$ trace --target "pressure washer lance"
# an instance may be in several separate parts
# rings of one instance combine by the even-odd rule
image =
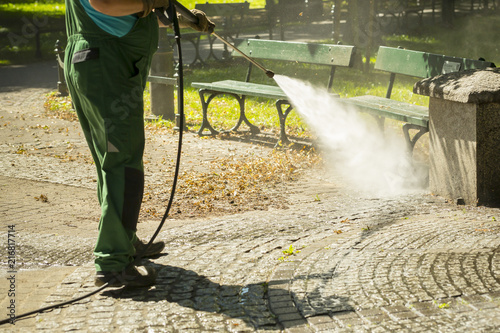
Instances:
[[[270,70],[267,69],[250,57],[248,56],[240,50],[235,46],[227,41],[216,33],[212,31],[212,35],[213,35],[220,40],[225,44],[229,46],[239,53],[246,59],[254,65],[260,69],[265,72],[265,73],[269,78],[273,78],[275,74]]]
[[[226,40],[216,33],[212,31],[211,34],[220,40],[225,44],[233,49],[239,53],[247,60],[264,72],[270,78],[274,77],[275,73],[267,69],[260,64],[256,61],[244,53],[235,46]],[[176,0],[170,0],[175,6],[176,10],[184,17],[193,23],[198,25],[199,20],[197,16],[193,14],[190,10],[185,7]]]

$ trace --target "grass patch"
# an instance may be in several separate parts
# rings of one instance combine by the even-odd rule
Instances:
[[[59,96],[58,92],[53,92],[48,94],[45,101],[44,106],[45,111],[48,116],[71,121],[77,121],[78,119],[76,113],[72,107],[71,99],[69,96],[63,97]]]
[[[5,4],[0,4],[0,65],[22,64],[50,58],[53,59],[53,51],[56,40],[66,41],[64,17],[65,9],[64,0],[44,0],[34,1],[26,0],[22,1],[16,0],[11,0]],[[40,54],[41,58],[37,57],[36,47],[37,41],[37,33],[39,33]]]
[[[10,0],[8,3],[0,4],[0,11],[2,15],[7,14],[11,17],[14,16],[18,18],[23,16],[30,17],[37,16],[35,17],[52,16],[50,17],[64,16],[65,12],[65,5],[64,0],[41,0],[31,1],[27,0],[21,1],[16,1]]]

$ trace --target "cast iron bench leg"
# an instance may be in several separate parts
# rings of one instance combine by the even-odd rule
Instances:
[[[285,126],[286,122],[286,119],[288,115],[293,108],[293,107],[289,102],[281,100],[276,101],[276,105],[278,112],[280,123],[280,142],[283,144],[287,144],[290,142],[286,134],[286,130]],[[283,105],[288,105],[288,106],[284,112],[283,111]]]
[[[238,101],[240,109],[240,116],[238,121],[236,125],[228,131],[236,131],[243,122],[249,127],[250,131],[252,134],[256,134],[260,133],[260,129],[256,126],[251,123],[250,122],[246,116],[245,111],[245,97],[243,94],[241,97],[235,94],[228,94],[234,97]]]
[[[195,56],[194,58],[189,65],[194,65],[198,60],[201,64],[205,64],[205,62],[201,57],[199,48],[200,46],[200,42],[201,34],[196,34],[194,37],[191,33],[188,35],[184,35],[183,37],[183,41],[187,41],[191,43],[193,45],[195,52]],[[171,46],[173,46],[175,42],[175,41],[172,37]]]
[[[203,64],[204,66],[205,63],[200,54],[200,52],[199,47],[200,49],[201,34],[195,38],[191,40],[191,42],[194,46],[195,50],[195,58],[192,64],[196,63],[197,60],[199,60],[201,64]]]
[[[215,55],[213,45],[216,39],[217,38],[209,34],[208,38],[209,44],[209,57],[208,55],[207,59],[213,58],[215,60],[219,60]]]
[[[248,126],[252,134],[256,134],[260,133],[260,129],[256,126],[251,123],[247,118],[245,112],[245,95],[240,96],[236,94],[232,93],[227,93],[208,90],[204,89],[200,89],[199,94],[202,105],[203,115],[202,124],[198,132],[198,135],[202,136],[205,129],[208,129],[211,133],[211,135],[216,135],[220,133],[220,131],[214,129],[209,122],[207,114],[208,114],[208,107],[210,103],[216,96],[225,94],[232,96],[237,100],[239,104],[240,112],[239,118],[237,123],[234,127],[229,130],[221,132],[236,132],[240,126],[244,122]],[[205,94],[210,94],[206,100],[205,98]]]
[[[407,123],[403,125],[403,130],[408,149],[410,156],[413,154],[413,150],[416,143],[420,137],[429,131],[428,128],[408,123]],[[410,137],[409,130],[411,129],[418,130],[418,132],[411,139]]]
[[[209,122],[207,114],[208,106],[212,99],[218,95],[217,93],[211,92],[200,88],[199,92],[200,98],[202,105],[203,117],[201,126],[198,132],[198,136],[203,136],[203,132],[206,128],[210,131],[210,135],[215,135],[219,134],[219,132],[213,128]],[[205,93],[210,93],[210,94],[207,100],[205,100]]]

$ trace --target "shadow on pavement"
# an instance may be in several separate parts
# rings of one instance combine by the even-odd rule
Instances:
[[[234,319],[242,320],[247,324],[261,330],[274,330],[283,323],[279,322],[280,314],[274,314],[270,311],[270,307],[274,308],[278,306],[281,311],[285,306],[289,310],[285,317],[293,312],[298,313],[292,300],[293,296],[288,290],[272,287],[276,281],[272,281],[268,284],[264,282],[244,285],[226,285],[213,282],[207,277],[193,271],[167,265],[153,264],[158,273],[155,287],[148,290],[144,288],[130,289],[125,288],[117,289],[110,289],[102,293],[102,295],[119,299],[130,299],[141,302],[157,302],[166,300],[171,303],[177,303],[179,306],[199,311],[217,314],[222,314]],[[314,310],[318,314],[325,314],[331,312],[353,311],[352,307],[348,304],[348,300],[339,296],[333,296],[322,300],[323,306]],[[276,295],[272,304],[269,305],[268,288],[272,288],[273,295]],[[284,324],[289,328],[294,325],[295,321],[288,321]]]
[[[198,311],[223,314],[232,318],[237,318],[250,325],[264,329],[269,328],[276,329],[277,322],[267,305],[266,296],[267,287],[266,283],[245,285],[223,285],[213,282],[207,277],[193,271],[167,265],[152,265],[157,270],[158,275],[155,287],[148,290],[144,288],[130,289],[125,288],[117,289],[109,289],[101,294],[105,296],[122,299],[131,299],[135,301],[152,302],[165,301]]]

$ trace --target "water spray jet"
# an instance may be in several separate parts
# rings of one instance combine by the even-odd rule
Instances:
[[[425,166],[421,163],[417,164],[407,153],[406,146],[402,140],[388,132],[382,133],[374,124],[369,122],[356,110],[339,103],[337,97],[333,96],[327,89],[316,87],[309,83],[281,75],[277,75],[273,78],[288,97],[294,108],[308,124],[317,136],[320,150],[324,156],[327,169],[332,171],[332,175],[338,176],[352,187],[370,195],[381,196],[393,196],[420,190],[426,186],[428,177]]]

